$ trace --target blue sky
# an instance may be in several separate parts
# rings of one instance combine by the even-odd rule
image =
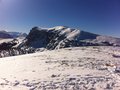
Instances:
[[[120,37],[120,0],[0,0],[0,28],[1,30],[16,31],[25,32],[29,32],[30,29],[35,26],[46,27],[52,27],[62,25],[80,29],[91,32],[106,35],[110,35]]]

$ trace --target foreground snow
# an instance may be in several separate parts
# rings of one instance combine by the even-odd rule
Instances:
[[[77,47],[75,48],[70,48],[58,50],[48,51],[41,52],[27,55],[18,56],[3,58],[0,59],[0,90],[119,90],[120,88],[120,78],[119,73],[115,73],[114,71],[114,67],[112,67],[105,64],[116,64],[120,63],[120,59],[119,57],[115,57],[112,55],[119,55],[120,53],[120,48],[114,47]]]

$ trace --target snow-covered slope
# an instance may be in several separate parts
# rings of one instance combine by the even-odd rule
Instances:
[[[0,90],[119,90],[120,88],[120,77],[119,73],[114,73],[115,68],[108,65],[112,65],[119,64],[120,62],[119,57],[115,57],[112,55],[119,55],[120,53],[120,48],[116,47],[110,47],[106,46],[108,47],[83,47],[69,48],[56,50],[48,51],[41,52],[27,55],[4,58],[0,58]]]

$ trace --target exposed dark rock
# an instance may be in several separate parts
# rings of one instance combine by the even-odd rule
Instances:
[[[14,40],[8,42],[4,42],[0,44],[0,58],[4,57],[13,56],[25,54],[34,53],[36,49],[35,49],[31,47],[26,47],[22,48],[24,47],[20,48],[16,47],[16,45],[20,42],[16,39],[12,39]]]
[[[37,48],[42,47],[44,47],[48,44],[49,40],[48,36],[49,38],[49,36],[47,31],[45,30],[40,30],[36,27],[32,28],[32,29],[29,34],[26,38],[27,39],[26,44],[27,45],[31,47]]]
[[[17,39],[13,39],[15,40],[8,42],[4,42],[0,44],[0,50],[8,50],[12,48],[13,46],[17,45],[18,42]]]

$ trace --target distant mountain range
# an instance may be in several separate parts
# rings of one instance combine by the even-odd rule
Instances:
[[[56,49],[68,47],[83,46],[120,46],[120,38],[111,37],[109,36],[105,36],[101,35],[88,32],[76,29],[73,29],[66,26],[55,26],[57,27],[50,28],[44,29],[46,28],[33,27],[30,31],[30,32],[27,36],[23,43],[20,44],[20,47],[24,47],[24,46],[36,48],[41,48],[52,49]]]
[[[8,33],[5,31],[0,31],[0,38],[12,38],[12,36]]]
[[[30,31],[28,35],[24,33],[16,32],[10,32],[4,31],[0,31],[0,38],[17,38],[19,42],[18,48],[31,47],[34,48],[44,48],[50,50],[62,48],[71,47],[88,46],[120,46],[120,38],[117,38],[109,36],[105,36],[84,31],[82,30],[70,28],[66,26],[55,26],[57,27],[49,28],[45,28],[33,27]],[[26,38],[21,38],[21,39],[17,37],[24,37]]]
[[[28,35],[26,33],[16,32],[8,32],[10,36],[11,35],[13,38],[22,37],[26,37]]]
[[[22,37],[26,37],[28,35],[26,33],[14,32],[1,31],[0,32],[0,38],[4,38],[2,39],[7,38],[13,38]]]
[[[55,26],[57,27],[49,28],[45,28],[33,27],[30,31],[28,35],[27,35],[23,33],[16,32],[12,32],[0,31],[0,38],[13,38],[9,40],[11,41],[7,41],[10,39],[2,39],[0,45],[0,50],[3,51],[0,55],[0,56],[3,55],[2,57],[11,56],[19,55],[29,53],[33,53],[37,51],[51,50],[63,48],[70,47],[74,47],[91,46],[112,46],[116,47],[116,46],[120,47],[120,38],[117,38],[109,36],[105,36],[88,32],[77,29],[70,28],[65,26]],[[9,54],[6,54],[7,53]]]

